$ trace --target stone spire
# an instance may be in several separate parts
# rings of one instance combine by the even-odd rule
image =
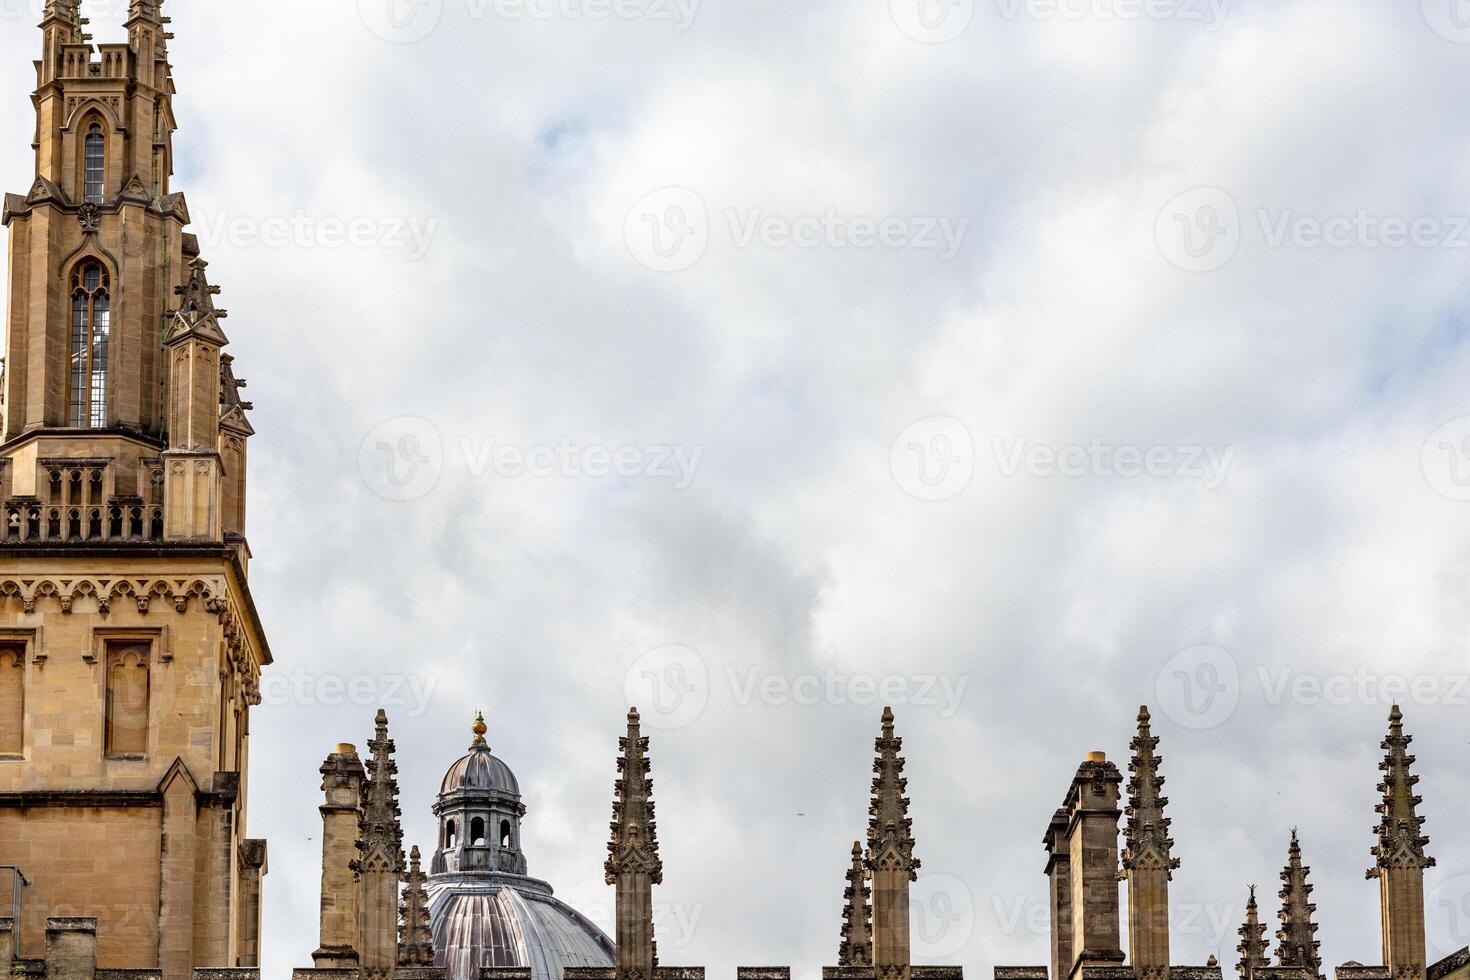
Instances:
[[[429,901],[427,890],[428,875],[422,871],[420,850],[415,844],[409,854],[409,869],[404,879],[397,963],[398,967],[432,967],[434,962]]]
[[[1376,864],[1367,871],[1367,878],[1379,880],[1382,911],[1384,962],[1397,978],[1423,978],[1427,964],[1424,913],[1424,871],[1437,863],[1424,850],[1430,839],[1422,833],[1424,819],[1416,809],[1423,799],[1414,792],[1419,779],[1411,770],[1416,758],[1408,751],[1413,739],[1404,732],[1402,711],[1394,704],[1389,719],[1389,733],[1381,745],[1386,754],[1379,767],[1384,776],[1378,788],[1384,799],[1376,808],[1380,821],[1375,829],[1379,842],[1372,850]]]
[[[865,866],[873,885],[873,959],[878,980],[907,980],[910,968],[909,884],[916,880],[920,862],[913,857],[912,821],[908,816],[907,780],[903,776],[902,739],[895,736],[893,711],[886,706],[882,715],[881,734],[875,741],[874,777],[872,781],[869,826]]]
[[[652,885],[662,883],[662,865],[658,851],[648,738],[641,735],[640,716],[635,706],[627,715],[627,735],[620,739],[619,777],[616,783],[608,858],[605,863],[606,882],[615,886],[615,918],[616,966],[619,980],[651,980],[658,962],[653,923]]]
[[[404,869],[403,836],[396,778],[397,766],[393,759],[394,743],[389,737],[386,711],[377,711],[375,738],[368,743],[370,760],[359,827],[359,858],[355,866],[360,878],[362,938],[359,951],[364,980],[390,977],[398,957],[399,888]]]
[[[1270,967],[1268,954],[1269,944],[1266,938],[1266,924],[1260,921],[1255,888],[1252,884],[1246,910],[1246,919],[1239,931],[1241,941],[1236,948],[1241,955],[1237,970],[1241,980],[1251,980],[1256,969]]]
[[[1312,919],[1318,907],[1309,900],[1315,887],[1307,881],[1311,869],[1304,865],[1297,832],[1293,829],[1288,863],[1281,874],[1283,886],[1279,894],[1282,901],[1280,914],[1281,926],[1277,933],[1279,943],[1277,955],[1280,966],[1307,969],[1312,976],[1321,978],[1320,942],[1315,938],[1318,927]]]
[[[870,904],[870,888],[867,882],[867,871],[863,856],[862,845],[855,841],[852,848],[852,862],[847,873],[847,884],[844,894],[843,927],[838,966],[872,966],[872,916]]]
[[[1131,958],[1140,980],[1167,977],[1170,963],[1169,910],[1168,891],[1172,873],[1181,863],[1172,856],[1173,841],[1169,836],[1170,819],[1163,814],[1168,801],[1161,792],[1165,779],[1158,771],[1163,759],[1155,753],[1160,740],[1151,734],[1149,708],[1142,706],[1138,716],[1138,733],[1131,743],[1132,756],[1128,786],[1129,804],[1126,810],[1126,845],[1121,860],[1129,896],[1129,930]]]

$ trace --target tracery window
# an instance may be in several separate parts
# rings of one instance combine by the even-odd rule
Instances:
[[[110,318],[109,277],[98,263],[94,262],[81,266],[72,278],[71,384],[69,424],[74,427],[102,428],[107,425],[108,365],[110,334]]]
[[[84,158],[85,162],[84,187],[84,198],[87,203],[101,204],[103,200],[105,149],[105,139],[101,125],[94,122],[89,128],[85,140]]]

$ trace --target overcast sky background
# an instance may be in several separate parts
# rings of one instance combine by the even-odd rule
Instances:
[[[1125,768],[1138,705],[1154,707],[1177,842],[1175,962],[1232,964],[1247,885],[1261,884],[1270,918],[1291,827],[1301,827],[1328,964],[1379,960],[1377,884],[1367,881],[1381,740],[1392,700],[1405,702],[1433,844],[1429,925],[1434,957],[1470,943],[1469,506],[1470,12],[1451,1],[1242,0],[1224,8],[1184,0],[1126,19],[1108,2],[974,1],[913,0],[638,0],[620,16],[576,6],[544,18],[503,1],[173,0],[177,174],[205,248],[259,433],[251,443],[252,584],[277,660],[253,720],[250,834],[270,839],[265,971],[283,978],[316,948],[320,834],[317,766],[339,740],[365,744],[379,702],[393,718],[408,839],[431,848],[433,794],[483,707],[495,750],[520,774],[530,872],[604,922],[613,896],[601,879],[618,736],[631,697],[649,718],[666,884],[656,891],[666,965],[792,965],[808,978],[835,961],[848,848],[863,833],[882,686],[905,736],[917,847],[916,949],[927,962],[962,962],[971,976],[1047,960],[1043,832],[1085,751],[1103,749]],[[37,1],[4,0],[0,165],[12,192],[29,186]],[[580,456],[539,477],[515,469],[562,446],[621,450],[621,477]],[[120,37],[123,2],[91,3],[99,41]],[[828,213],[834,230],[809,247],[781,243]],[[1347,238],[1314,239],[1312,222],[1332,219]],[[698,464],[679,478],[659,446]],[[330,224],[356,220],[354,245]],[[887,241],[862,248],[868,221]]]

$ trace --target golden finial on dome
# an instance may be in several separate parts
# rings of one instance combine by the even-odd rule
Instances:
[[[477,711],[477,716],[474,725],[471,727],[475,737],[471,747],[477,747],[487,745],[485,738],[488,728],[484,719],[483,713]]]

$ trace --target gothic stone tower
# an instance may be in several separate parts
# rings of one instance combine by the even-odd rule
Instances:
[[[74,0],[51,0],[44,6],[35,103],[35,174],[26,193],[4,198],[10,269],[0,451],[0,863],[19,867],[27,880],[19,939],[26,955],[40,954],[48,917],[95,917],[99,966],[160,969],[165,980],[183,980],[196,967],[250,966],[258,963],[260,888],[266,862],[264,842],[246,839],[248,711],[257,702],[260,671],[271,659],[246,581],[249,551],[244,539],[245,445],[250,434],[213,297],[182,195],[171,191],[173,114],[167,27],[158,0],[132,0],[123,42],[92,45]]]

